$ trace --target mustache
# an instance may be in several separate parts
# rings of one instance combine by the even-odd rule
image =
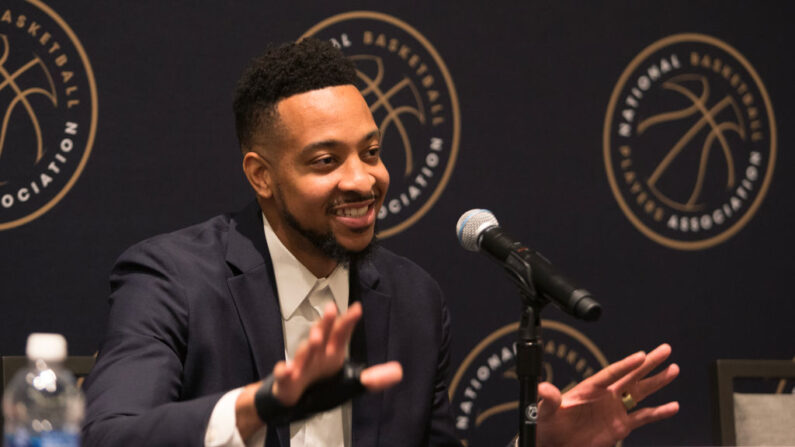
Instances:
[[[367,194],[363,194],[356,192],[351,192],[353,191],[346,192],[340,197],[336,199],[329,205],[329,210],[339,206],[351,203],[355,203],[373,200],[377,200],[380,196],[378,192],[374,190]]]

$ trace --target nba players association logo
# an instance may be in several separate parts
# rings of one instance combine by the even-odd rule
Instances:
[[[39,0],[5,2],[0,9],[0,230],[18,227],[36,218],[57,204],[74,184],[85,166],[93,144],[97,118],[97,97],[94,77],[86,54],[75,34],[59,15]]]
[[[516,344],[518,323],[513,323],[496,330],[475,346],[458,368],[451,382],[449,393],[454,416],[456,434],[466,447],[505,445],[518,433],[518,400],[519,384],[516,373]],[[563,391],[567,391],[581,381],[607,366],[607,360],[594,343],[583,334],[570,326],[551,320],[542,320],[543,380],[551,382]]]
[[[776,126],[770,98],[758,74],[741,53],[716,38],[699,34],[677,34],[658,41],[641,52],[624,71],[612,94],[605,119],[603,149],[607,175],[615,197],[626,216],[643,234],[662,245],[681,250],[703,249],[721,243],[738,232],[756,213],[769,187],[776,159],[777,141]]]
[[[368,104],[382,135],[383,158],[391,177],[391,185],[383,206],[378,214],[379,237],[388,237],[401,231],[417,221],[432,207],[443,191],[452,173],[458,152],[460,129],[460,115],[457,95],[450,75],[444,62],[429,41],[413,27],[394,17],[377,12],[355,11],[330,17],[311,28],[302,37],[312,36],[329,40],[355,62],[357,68],[358,86]]]

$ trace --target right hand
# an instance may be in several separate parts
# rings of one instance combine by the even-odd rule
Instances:
[[[292,361],[278,361],[273,372],[275,380],[272,394],[286,406],[294,405],[299,399],[306,388],[313,383],[337,373],[341,368],[345,359],[347,345],[355,326],[362,314],[361,304],[357,302],[351,305],[346,313],[338,316],[336,307],[332,302],[327,305],[320,320],[313,325],[306,340],[301,342]],[[402,378],[402,366],[397,362],[393,361],[369,367],[362,371],[360,381],[370,391],[379,391],[397,384]]]
[[[336,307],[332,302],[327,305],[321,318],[312,326],[308,338],[300,343],[293,360],[277,362],[273,372],[275,380],[272,391],[274,396],[286,406],[292,406],[298,401],[303,393],[312,383],[335,374],[341,369],[345,359],[347,345],[356,324],[362,315],[362,306],[358,302],[351,305],[345,314],[338,316]],[[261,385],[261,381],[246,386],[236,401],[236,424],[241,437],[245,441],[264,425],[257,415],[254,405],[254,396]],[[402,380],[402,368],[399,362],[393,361],[365,368],[361,373],[360,380],[368,390],[373,392],[383,390],[396,384]]]

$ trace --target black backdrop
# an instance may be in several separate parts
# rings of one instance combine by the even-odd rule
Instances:
[[[446,63],[458,94],[461,120],[459,152],[448,184],[435,204],[414,225],[382,241],[384,245],[418,262],[436,278],[447,295],[453,319],[452,375],[478,343],[497,329],[519,318],[516,291],[495,265],[458,247],[452,230],[460,213],[473,207],[489,207],[510,231],[557,263],[592,291],[605,308],[598,323],[583,324],[550,307],[543,316],[581,331],[611,361],[666,340],[674,346],[673,360],[682,366],[681,378],[649,402],[679,400],[683,409],[674,419],[639,430],[624,444],[711,444],[710,364],[717,358],[793,358],[794,312],[790,283],[795,239],[790,230],[795,206],[787,196],[795,186],[788,131],[793,125],[793,7],[785,2],[676,1],[672,2],[433,2],[235,2],[141,1],[137,2],[47,1],[79,37],[93,69],[98,97],[96,137],[85,167],[71,190],[49,211],[27,223],[0,231],[0,298],[2,302],[0,353],[22,354],[27,333],[52,330],[66,334],[72,354],[91,354],[98,348],[107,312],[107,276],[116,257],[133,242],[243,207],[253,197],[241,173],[231,110],[232,87],[248,59],[261,51],[265,43],[293,40],[326,18],[351,10],[374,10],[402,20],[425,36]],[[637,230],[619,207],[607,179],[603,151],[604,120],[611,93],[624,70],[644,48],[667,36],[683,32],[710,35],[737,49],[757,71],[770,96],[777,126],[777,157],[770,187],[757,212],[737,234],[714,246],[698,250],[677,250],[655,242]],[[15,16],[38,6],[6,0],[0,6]],[[0,33],[9,32],[10,23],[0,22]]]

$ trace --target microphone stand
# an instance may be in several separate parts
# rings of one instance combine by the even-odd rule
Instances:
[[[538,396],[538,385],[541,376],[543,351],[540,336],[540,311],[550,301],[537,293],[532,278],[532,270],[530,264],[516,253],[511,253],[505,264],[505,268],[519,288],[522,299],[522,309],[517,344],[517,374],[520,385],[519,414],[518,447],[535,447],[537,442]]]

